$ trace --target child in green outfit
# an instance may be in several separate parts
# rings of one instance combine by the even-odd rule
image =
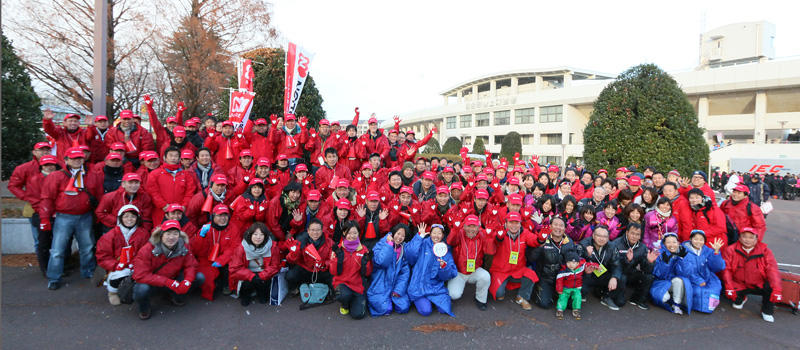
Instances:
[[[563,265],[557,276],[555,289],[559,295],[556,307],[556,317],[563,320],[563,313],[571,297],[572,300],[573,317],[577,320],[581,319],[580,309],[581,305],[581,292],[585,261],[573,252],[568,252],[565,258],[566,265]]]

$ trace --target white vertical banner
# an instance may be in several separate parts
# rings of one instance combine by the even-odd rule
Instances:
[[[311,60],[314,54],[299,46],[289,41],[286,53],[286,66],[285,83],[284,106],[284,116],[290,114],[294,114],[307,77]]]

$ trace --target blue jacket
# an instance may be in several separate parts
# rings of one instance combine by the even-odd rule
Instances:
[[[408,287],[408,296],[412,302],[420,298],[425,297],[441,311],[451,316],[454,316],[451,311],[451,299],[444,283],[457,276],[457,268],[449,249],[446,255],[442,259],[448,264],[443,268],[441,268],[437,258],[433,253],[433,243],[429,236],[423,239],[419,235],[415,235],[411,241],[404,246],[405,256],[409,264],[413,266],[411,277]]]
[[[400,313],[407,313],[410,307],[410,303],[407,294],[407,289],[409,281],[410,273],[409,267],[405,255],[405,249],[402,250],[399,258],[396,257],[394,247],[387,242],[387,239],[391,237],[391,232],[376,243],[373,249],[373,265],[372,280],[367,293],[368,306],[372,316],[379,316],[391,314],[393,308],[392,304],[396,305],[394,310]],[[394,291],[399,297],[391,296]]]
[[[664,295],[669,292],[671,285],[671,280],[677,276],[677,265],[682,258],[681,255],[686,253],[685,248],[681,246],[679,253],[670,253],[663,244],[660,249],[660,254],[658,258],[654,263],[653,273],[654,277],[654,281],[651,287],[650,294],[654,304],[662,307],[672,312],[671,303],[666,303],[662,302]],[[692,306],[692,298],[688,297],[689,293],[685,292],[686,297],[684,302],[688,311],[690,311]],[[685,277],[679,277],[683,280],[684,285],[691,289],[691,281]]]
[[[685,285],[687,301],[691,297],[691,307],[688,311],[695,310],[706,313],[711,313],[719,304],[721,286],[721,282],[715,274],[725,269],[725,263],[721,254],[715,254],[714,250],[704,245],[699,255],[692,250],[690,242],[688,241],[682,244],[687,251],[686,256],[678,262],[676,271],[679,277],[684,277],[691,282]],[[700,287],[701,282],[706,284]]]

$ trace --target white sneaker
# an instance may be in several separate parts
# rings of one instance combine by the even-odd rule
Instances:
[[[732,307],[735,309],[742,309],[745,303],[747,302],[748,298],[746,297],[740,302],[742,303],[737,304],[735,301],[732,305]]]
[[[682,309],[677,305],[672,305],[673,313],[674,313],[678,315],[683,315]]]
[[[767,322],[772,323],[774,322],[774,319],[773,315],[768,315],[764,313],[761,314],[763,320]]]

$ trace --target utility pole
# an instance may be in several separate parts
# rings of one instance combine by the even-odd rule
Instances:
[[[105,115],[107,99],[106,93],[107,87],[107,65],[108,55],[107,51],[108,43],[108,4],[107,0],[95,0],[94,35],[93,79],[92,85],[93,97],[92,112],[94,116]],[[113,116],[106,116],[112,119]]]

